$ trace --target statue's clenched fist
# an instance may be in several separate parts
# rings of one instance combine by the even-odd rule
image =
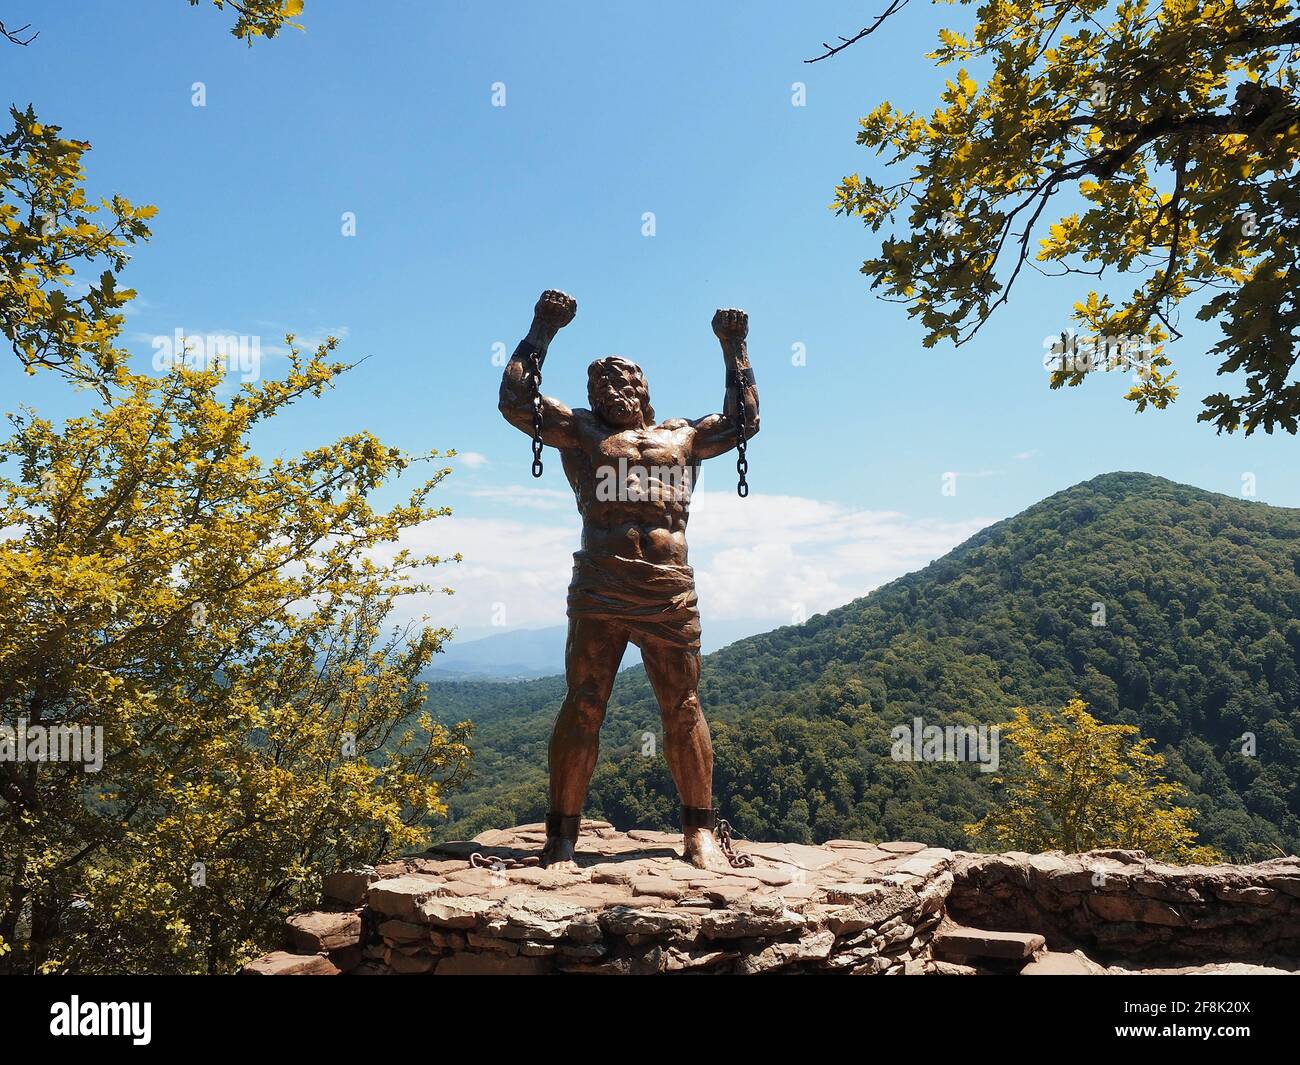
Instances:
[[[535,306],[535,317],[551,329],[558,330],[569,324],[576,315],[577,301],[571,296],[559,290],[546,290],[540,296]]]
[[[748,317],[745,311],[737,309],[718,309],[712,320],[712,327],[715,334],[721,341],[736,341],[743,340],[747,337],[748,329]]]

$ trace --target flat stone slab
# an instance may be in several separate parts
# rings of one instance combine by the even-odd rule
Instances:
[[[526,882],[539,890],[561,890],[587,883],[623,887],[633,897],[650,895],[670,899],[680,896],[668,882],[696,891],[713,889],[718,894],[732,894],[728,886],[762,895],[815,894],[820,887],[881,882],[891,877],[915,886],[952,867],[953,852],[906,841],[884,845],[842,840],[823,846],[736,841],[736,849],[751,856],[753,867],[714,871],[696,869],[683,860],[680,834],[641,830],[619,833],[604,821],[584,819],[575,851],[576,871],[553,872],[535,867],[510,869],[511,862],[537,856],[544,840],[544,826],[539,824],[485,832],[471,840],[436,844],[422,861],[459,886],[470,880],[476,885],[495,875],[495,886]],[[481,869],[470,872],[466,863],[459,872],[447,871],[448,859],[464,863],[475,852],[501,860],[500,870]]]
[[[1067,953],[1044,951],[1036,956],[1020,970],[1020,975],[1065,975],[1070,976],[1103,974],[1105,970],[1082,955],[1081,952]]]
[[[935,955],[944,958],[980,958],[1006,960],[1017,960],[1027,958],[1046,947],[1043,935],[1035,933],[990,931],[959,926],[950,926],[937,931],[932,944]]]
[[[294,954],[283,951],[277,951],[249,963],[241,971],[243,975],[338,975],[340,971],[328,958],[315,954]]]
[[[295,949],[304,954],[324,953],[350,946],[360,946],[362,935],[362,924],[360,915],[352,911],[342,912],[314,912],[296,915],[288,919],[291,940]]]

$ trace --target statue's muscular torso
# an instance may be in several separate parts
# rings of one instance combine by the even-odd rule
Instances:
[[[638,559],[656,563],[685,564],[687,560],[686,527],[689,515],[689,487],[693,487],[700,465],[689,463],[696,429],[685,419],[673,419],[645,428],[619,430],[606,424],[586,409],[573,410],[578,447],[561,448],[562,465],[573,491],[583,522],[582,547],[590,554]],[[617,499],[609,499],[608,485],[617,484],[620,489]],[[666,469],[678,479],[655,476]]]
[[[727,452],[758,432],[758,398],[746,352],[747,316],[738,309],[720,309],[714,314],[713,329],[722,346],[728,376],[722,411],[692,421],[673,419],[646,426],[644,422],[653,416],[644,375],[636,364],[615,355],[596,360],[588,367],[588,399],[593,409],[575,409],[540,393],[540,367],[555,334],[575,317],[577,303],[565,293],[549,289],[538,299],[530,332],[504,368],[498,407],[509,422],[534,438],[534,474],[539,476],[541,445],[558,448],[583,521],[582,547],[590,555],[683,566],[687,560],[686,530],[690,497],[702,461]]]

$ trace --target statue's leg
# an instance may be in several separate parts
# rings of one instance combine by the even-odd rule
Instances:
[[[703,716],[698,697],[700,653],[646,640],[641,645],[644,666],[660,707],[664,731],[664,755],[677,787],[682,807],[702,811],[712,811],[713,753],[709,728]],[[699,868],[727,870],[729,865],[717,847],[710,827],[684,827],[683,841],[685,858]]]
[[[597,619],[570,619],[566,647],[567,694],[554,724],[549,747],[549,818],[578,819],[598,756],[599,734],[613,684],[628,641],[628,631],[617,624]],[[572,866],[577,820],[569,820],[569,831],[549,831],[541,860],[544,866]]]

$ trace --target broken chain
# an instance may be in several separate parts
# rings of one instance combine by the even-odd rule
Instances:
[[[521,858],[505,858],[498,856],[489,856],[479,852],[475,852],[469,856],[470,867],[489,869],[496,871],[531,867],[540,865],[540,856],[532,856]]]
[[[714,831],[724,856],[733,868],[754,868],[754,861],[751,855],[744,853],[738,853],[734,850],[731,825],[725,818],[716,817]]]
[[[532,474],[535,478],[541,478],[543,470],[542,455],[543,402],[540,391],[541,375],[540,352],[534,348],[528,352],[525,378],[529,386],[532,411],[532,451],[533,455]]]
[[[736,466],[738,475],[737,494],[742,498],[748,497],[749,489],[746,477],[748,470],[748,462],[746,454],[747,440],[746,414],[743,395],[742,394],[739,404],[738,433],[736,446],[738,455]]]

